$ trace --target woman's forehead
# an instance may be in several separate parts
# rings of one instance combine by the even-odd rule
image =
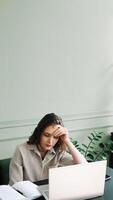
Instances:
[[[45,128],[44,132],[52,133],[57,129],[59,129],[57,128],[61,126],[59,125],[55,124],[57,125],[51,125]]]

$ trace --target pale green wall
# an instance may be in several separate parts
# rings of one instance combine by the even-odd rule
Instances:
[[[98,111],[113,110],[113,94],[111,91],[113,80],[110,79],[113,67],[111,67],[113,60],[112,54],[113,50],[113,2],[109,0],[36,0],[0,0],[0,30],[1,34],[0,39],[0,46],[1,50],[0,59],[0,89],[1,93],[0,104],[0,121],[20,119],[29,119],[39,117],[48,112],[54,111],[60,114],[67,115],[71,114],[84,113]]]
[[[19,122],[20,126],[29,119],[29,123],[39,119],[47,112],[55,112],[61,115],[70,117],[70,124],[72,119],[71,115],[78,116],[81,114],[85,117],[89,113],[96,114],[95,120],[98,121],[98,112],[101,116],[107,113],[106,126],[112,125],[109,122],[109,116],[113,116],[113,92],[112,88],[113,82],[113,13],[113,0],[26,0],[0,0],[0,137],[2,142],[2,136],[7,138],[8,134],[12,134],[12,129],[6,127]],[[21,142],[19,139],[15,142],[15,145],[12,140],[12,148],[14,148],[16,143]],[[20,130],[23,138],[26,133]],[[18,125],[14,134],[18,134]],[[99,122],[99,126],[103,126],[103,123]],[[6,129],[7,134],[3,133]],[[74,125],[74,130],[77,130]],[[84,127],[82,123],[81,128]],[[7,147],[6,149],[6,156],[7,154]]]

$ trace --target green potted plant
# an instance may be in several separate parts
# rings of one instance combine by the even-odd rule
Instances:
[[[84,156],[87,160],[88,161],[90,162],[100,160],[108,159],[110,152],[113,152],[113,141],[109,138],[111,137],[105,136],[107,135],[103,132],[93,131],[95,132],[90,133],[88,136],[88,142],[89,140],[88,144],[82,144],[81,147],[77,140],[75,140],[71,138],[71,140],[74,145]]]

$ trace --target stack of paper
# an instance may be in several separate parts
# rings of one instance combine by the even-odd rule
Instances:
[[[38,191],[38,186],[33,183],[29,181],[21,181],[19,182],[18,182],[11,186],[9,185],[1,185],[0,188],[0,200],[33,200],[41,196],[42,196],[39,190]]]
[[[28,198],[27,198],[12,188],[11,186],[7,185],[1,185],[0,188],[0,200],[28,200]]]

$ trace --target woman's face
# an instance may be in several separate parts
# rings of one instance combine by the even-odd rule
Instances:
[[[58,141],[59,138],[54,136],[55,131],[61,126],[59,125],[52,125],[48,126],[47,128],[45,128],[44,132],[43,132],[41,137],[40,140],[40,145],[41,149],[45,152],[49,151],[52,147],[53,148]]]

